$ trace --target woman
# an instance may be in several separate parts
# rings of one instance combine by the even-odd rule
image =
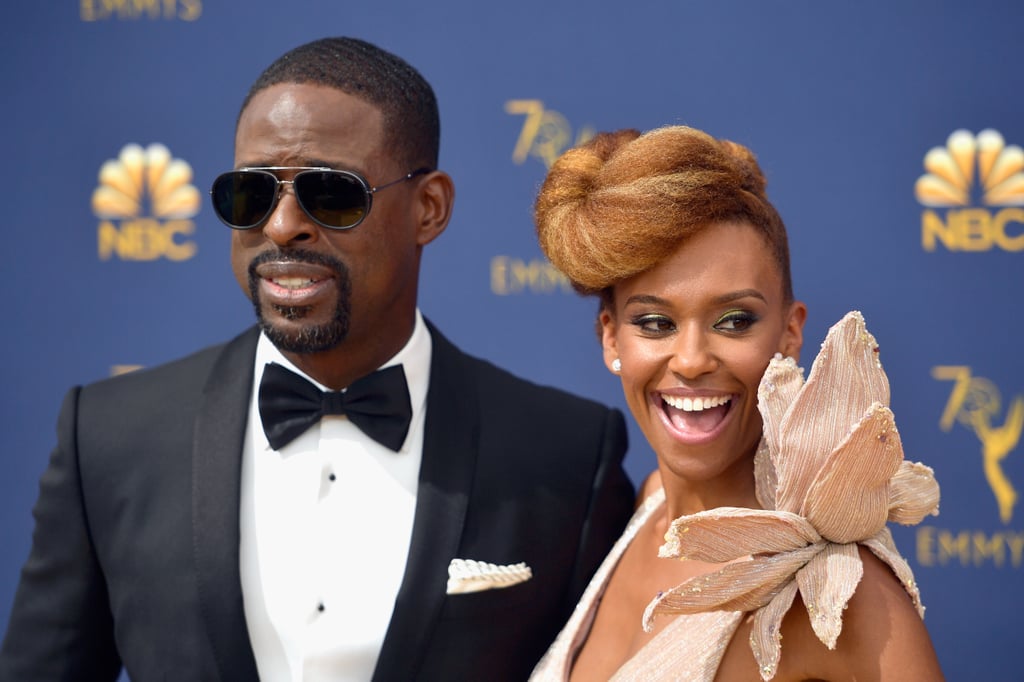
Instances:
[[[658,467],[643,485],[634,519],[597,574],[568,624],[534,672],[535,680],[675,679],[680,680],[942,680],[909,568],[896,552],[885,521],[915,523],[937,508],[938,490],[929,468],[902,461],[902,448],[888,407],[888,388],[874,341],[855,312],[832,329],[806,383],[797,365],[807,307],[793,297],[785,226],[765,194],[765,179],[748,149],[687,127],[666,127],[643,134],[629,130],[602,135],[558,159],[545,181],[536,204],[537,229],[543,251],[581,293],[600,296],[599,327],[606,367],[621,378],[628,406],[657,456]]]

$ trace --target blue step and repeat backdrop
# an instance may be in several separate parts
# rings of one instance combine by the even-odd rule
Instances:
[[[1018,1],[882,2],[654,0],[364,2],[247,0],[19,0],[5,5],[0,22],[5,163],[0,166],[6,235],[3,353],[9,364],[1,405],[7,444],[0,489],[0,618],[6,623],[20,567],[28,552],[37,482],[52,449],[58,404],[69,386],[164,361],[232,336],[251,322],[251,310],[228,270],[228,232],[211,213],[206,194],[211,179],[231,166],[233,127],[239,104],[257,73],[286,49],[324,35],[357,35],[392,50],[420,69],[437,90],[442,116],[442,165],[457,182],[456,211],[448,232],[426,250],[421,308],[463,347],[526,376],[624,407],[617,381],[604,370],[592,325],[596,303],[576,297],[537,249],[531,223],[532,199],[553,157],[598,130],[684,123],[748,145],[759,154],[773,198],[790,228],[796,292],[810,307],[803,365],[808,366],[827,328],[849,309],[861,309],[880,343],[907,456],[934,466],[942,488],[941,514],[912,529],[896,529],[897,540],[916,572],[928,610],[926,620],[950,680],[1021,680],[1024,450],[1024,320],[1021,315],[1024,239],[1024,85],[1020,36],[1024,7]],[[654,467],[653,455],[635,428],[627,466],[637,481]]]

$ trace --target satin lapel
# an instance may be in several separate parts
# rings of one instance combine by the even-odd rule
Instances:
[[[411,544],[403,580],[373,679],[378,680],[410,680],[419,678],[417,674],[445,598],[448,563],[457,556],[477,460],[479,419],[477,387],[467,376],[461,353],[428,322],[432,337],[432,356],[422,459]]]
[[[194,434],[192,500],[194,548],[199,593],[203,616],[222,680],[257,680],[257,672],[245,621],[239,570],[239,518],[241,458],[253,373],[253,365],[258,334],[255,328],[232,340],[226,347],[211,372],[200,403]]]

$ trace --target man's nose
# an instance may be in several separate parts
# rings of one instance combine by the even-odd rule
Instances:
[[[265,236],[280,247],[312,241],[316,239],[319,232],[318,228],[301,207],[294,192],[294,185],[288,181],[283,181],[278,187],[278,199],[271,214],[266,221],[262,229]]]

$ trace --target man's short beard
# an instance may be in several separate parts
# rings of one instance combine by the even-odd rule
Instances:
[[[254,306],[259,326],[273,344],[281,351],[302,354],[316,353],[332,349],[344,341],[348,334],[351,314],[351,282],[347,266],[338,259],[305,250],[297,249],[285,251],[266,252],[252,260],[248,269],[250,297]],[[287,331],[265,319],[259,295],[259,278],[255,271],[258,266],[268,262],[309,263],[328,267],[334,272],[338,295],[334,316],[330,321],[319,325],[305,325],[296,331]],[[281,306],[273,305],[274,309],[288,320],[296,321],[304,318],[310,312],[307,306]]]

